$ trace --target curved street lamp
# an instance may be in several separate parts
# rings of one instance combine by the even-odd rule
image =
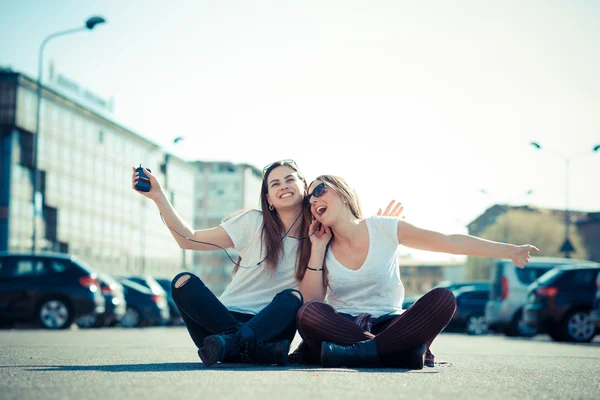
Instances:
[[[538,150],[543,150],[556,157],[563,160],[565,167],[565,241],[560,251],[565,253],[565,258],[570,258],[570,253],[574,250],[570,242],[570,221],[569,198],[569,166],[571,161],[586,156],[590,155],[600,150],[600,144],[594,146],[591,152],[580,153],[573,156],[567,157],[562,154],[549,150],[545,149],[537,142],[531,141],[530,145]]]
[[[38,148],[40,128],[40,115],[42,95],[43,54],[45,46],[50,40],[54,38],[88,30],[92,30],[98,25],[106,22],[105,18],[98,16],[92,16],[86,20],[85,25],[75,28],[59,31],[48,35],[42,42],[39,49],[38,58],[37,96],[36,125],[32,149],[33,167],[33,189],[32,194],[33,216],[32,248],[32,252],[36,252],[37,232],[37,227],[36,218],[42,202],[38,200],[39,172],[37,163],[38,159]]]

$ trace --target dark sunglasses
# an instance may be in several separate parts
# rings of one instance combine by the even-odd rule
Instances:
[[[320,197],[324,193],[326,186],[327,185],[323,182],[322,182],[314,188],[312,193],[308,194],[307,197],[309,199],[314,196],[316,198]]]
[[[269,164],[262,169],[262,175],[263,179],[266,173],[273,165],[282,163],[285,164],[289,164],[296,170],[300,170],[294,160],[290,159],[285,159],[283,160],[276,161],[274,162]]]

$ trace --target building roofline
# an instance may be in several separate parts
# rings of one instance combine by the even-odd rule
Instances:
[[[246,163],[236,163],[229,160],[196,160],[190,162],[197,165],[221,165],[235,167],[237,166],[242,167],[251,168],[252,172],[260,176],[262,175],[262,171],[256,167],[250,164]]]
[[[55,89],[42,83],[42,93],[50,94],[52,96],[59,99],[67,105],[73,108],[78,109],[84,113],[102,122],[112,126],[116,129],[133,136],[137,139],[141,140],[154,147],[168,153],[163,146],[123,125],[111,119],[80,102],[63,94]],[[27,87],[33,91],[37,91],[37,80],[22,72],[12,70],[11,68],[0,67],[0,81],[7,80],[3,77],[14,77],[17,85]],[[183,162],[188,163],[188,161],[169,153],[169,156]]]
[[[477,225],[487,215],[492,212],[498,211],[503,213],[509,210],[524,210],[543,213],[555,214],[564,213],[565,209],[556,209],[532,206],[528,205],[514,206],[506,204],[494,204],[487,209],[480,215],[466,226],[471,229],[473,225]],[[569,212],[572,217],[576,217],[579,219],[573,222],[576,223],[586,223],[590,217],[597,218],[596,215],[600,215],[600,212],[596,211],[586,211],[570,210]]]

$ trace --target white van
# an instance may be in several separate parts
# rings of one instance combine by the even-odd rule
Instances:
[[[511,260],[495,259],[491,273],[491,283],[489,300],[486,305],[485,316],[489,329],[498,332],[502,332],[509,336],[522,336],[529,337],[535,335],[535,329],[524,323],[522,316],[522,309],[527,301],[528,286],[547,271],[557,266],[569,264],[587,263],[591,261],[574,259],[547,257],[532,257],[524,269],[520,269]]]

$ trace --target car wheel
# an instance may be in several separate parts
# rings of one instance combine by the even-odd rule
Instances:
[[[568,341],[579,342],[590,342],[593,338],[595,334],[595,328],[590,318],[590,312],[585,310],[574,310],[569,312],[565,318],[562,325],[562,330],[565,337]]]
[[[43,327],[47,329],[65,329],[71,326],[73,322],[74,316],[70,306],[67,301],[63,299],[54,298],[52,299],[46,299],[41,302],[38,308],[38,320]]]
[[[535,336],[537,332],[535,328],[525,323],[523,316],[523,311],[519,310],[514,316],[510,327],[505,332],[507,336],[513,336],[527,337],[527,338]]]
[[[131,307],[127,307],[126,313],[125,314],[120,321],[121,326],[126,328],[139,327],[141,323],[141,315],[135,308]]]
[[[466,333],[470,335],[480,335],[488,333],[488,328],[484,315],[472,315],[467,319],[466,326]]]

